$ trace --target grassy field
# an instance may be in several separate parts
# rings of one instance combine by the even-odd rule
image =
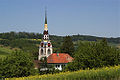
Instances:
[[[82,70],[71,72],[63,72],[55,74],[41,75],[31,76],[27,77],[15,78],[7,78],[4,80],[120,80],[120,65],[118,66],[110,67],[106,67],[102,68],[89,70],[90,69],[86,70]]]
[[[116,47],[120,49],[120,44],[111,43],[107,43],[111,46],[112,46]]]
[[[27,40],[37,41],[41,41],[41,39],[29,39]]]
[[[120,50],[120,44],[116,46],[119,48]]]
[[[14,51],[8,47],[6,47],[0,46],[0,58],[4,58],[5,57]]]

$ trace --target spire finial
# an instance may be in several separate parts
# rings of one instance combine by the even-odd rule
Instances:
[[[47,8],[45,6],[45,24],[47,24]]]

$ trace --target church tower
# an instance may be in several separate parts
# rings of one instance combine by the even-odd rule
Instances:
[[[39,60],[43,57],[47,57],[51,54],[53,53],[52,45],[50,41],[48,32],[47,19],[47,15],[45,10],[45,21],[44,28],[43,37],[39,47],[39,51],[38,60]]]

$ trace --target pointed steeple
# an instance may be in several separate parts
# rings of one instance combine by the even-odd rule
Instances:
[[[39,59],[40,61],[42,57],[47,57],[51,54],[53,53],[52,44],[49,38],[48,30],[47,21],[47,12],[45,7],[45,21],[44,28],[43,37],[40,44],[39,49],[38,61]]]
[[[45,22],[44,27],[44,31],[48,31],[47,22],[47,12],[45,7]]]
[[[45,24],[47,24],[47,12],[45,8]]]
[[[48,34],[48,30],[47,21],[47,12],[45,7],[45,19],[44,30],[43,34],[46,35]],[[48,38],[49,38],[49,37],[48,36]]]

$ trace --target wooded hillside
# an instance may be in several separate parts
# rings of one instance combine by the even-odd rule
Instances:
[[[23,32],[7,32],[5,33],[0,33],[0,45],[7,46],[8,48],[8,46],[12,48],[17,48],[23,50],[21,51],[32,53],[35,58],[36,59],[37,59],[38,53],[38,51],[39,45],[43,35],[39,33],[35,33]],[[101,40],[105,37],[87,36],[89,35],[81,35],[77,34],[79,35],[73,35],[69,36],[71,37],[75,47],[79,46],[78,45],[77,42],[82,41],[94,41]],[[50,38],[52,42],[53,48],[54,50],[52,51],[56,52],[60,52],[60,48],[63,42],[63,38],[66,36],[62,36],[50,35]],[[110,45],[114,46],[118,46],[119,49],[120,39],[120,37],[116,38],[106,38],[106,39]]]
[[[41,39],[43,35],[39,33],[35,33],[23,32],[9,32],[5,33],[0,33],[0,38],[3,39],[10,39],[8,40],[15,39],[25,38],[28,39]],[[79,35],[71,35],[73,41],[77,41],[80,40],[85,41],[83,40],[88,41],[94,41],[105,38],[106,37],[99,37],[87,35],[81,35],[77,34]],[[50,35],[50,39],[53,41],[62,41],[62,40],[64,36],[62,36]],[[110,37],[112,38],[106,38],[108,42],[113,43],[120,43],[120,37],[114,38]]]

